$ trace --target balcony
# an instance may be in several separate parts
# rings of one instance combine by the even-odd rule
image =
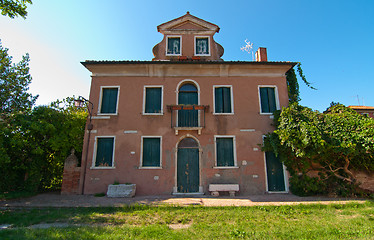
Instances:
[[[205,127],[205,112],[209,109],[209,105],[168,105],[167,107],[171,114],[171,128],[175,128],[175,134],[178,135],[180,130],[197,130],[199,135],[201,134],[201,130]]]

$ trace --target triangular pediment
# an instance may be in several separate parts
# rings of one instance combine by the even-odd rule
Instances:
[[[157,28],[159,32],[164,33],[170,31],[182,31],[186,30],[203,31],[208,31],[213,33],[218,32],[219,32],[219,27],[216,25],[199,18],[196,17],[187,12],[188,13],[180,17],[167,22],[160,25]]]
[[[205,31],[210,30],[209,28],[199,25],[196,24],[190,21],[185,21],[187,22],[184,22],[178,25],[174,26],[171,28],[169,29],[178,30],[200,30]]]

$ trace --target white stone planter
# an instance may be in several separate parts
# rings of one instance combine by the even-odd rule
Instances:
[[[108,186],[107,197],[121,197],[126,198],[133,197],[135,196],[136,188],[136,184],[119,184],[115,185],[110,185]]]

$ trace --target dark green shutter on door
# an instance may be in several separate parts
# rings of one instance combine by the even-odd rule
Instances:
[[[260,90],[261,108],[261,112],[264,113],[273,113],[276,109],[275,93],[275,89],[270,87],[261,87]]]
[[[198,95],[197,90],[194,86],[190,84],[186,84],[186,85],[182,86],[178,95],[178,104],[189,105],[197,105],[198,103]],[[198,125],[198,111],[196,110],[181,110],[179,111],[178,112],[178,127],[197,127]],[[182,88],[186,86],[186,90],[185,92]],[[189,90],[191,89],[196,89],[193,91]]]
[[[283,165],[273,152],[267,152],[265,153],[266,159],[267,181],[268,185],[268,191],[285,191],[285,180],[284,176]]]
[[[234,166],[234,158],[233,139],[231,138],[217,138],[216,141],[216,147],[217,157],[216,155],[217,161],[217,166]]]
[[[101,113],[116,113],[117,109],[117,102],[118,92],[118,88],[103,88],[102,93]]]
[[[232,112],[231,105],[231,91],[229,87],[216,87],[215,90],[215,113],[230,113]]]
[[[95,167],[110,167],[112,166],[113,154],[114,138],[97,138],[97,147],[96,156]]]
[[[160,167],[160,138],[143,138],[143,167]]]
[[[145,113],[160,113],[161,111],[161,88],[146,88],[146,98],[145,109]]]
[[[177,159],[177,182],[178,192],[185,193],[192,193],[199,192],[199,148],[178,148]]]

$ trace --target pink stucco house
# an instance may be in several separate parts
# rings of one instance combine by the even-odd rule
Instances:
[[[288,192],[287,174],[282,164],[270,153],[263,153],[260,148],[265,134],[274,130],[272,125],[273,111],[289,104],[285,73],[296,64],[292,62],[275,62],[267,61],[266,48],[259,48],[256,54],[256,61],[223,61],[224,48],[214,40],[214,36],[221,29],[216,25],[187,13],[183,16],[159,25],[157,29],[164,37],[153,49],[154,58],[150,61],[86,61],[81,63],[91,72],[92,80],[89,99],[93,104],[92,128],[86,130],[83,153],[81,170],[79,188],[83,194],[105,193],[109,185],[115,182],[136,184],[136,195],[209,194],[209,185],[214,184],[234,184],[239,186],[239,195],[262,194],[269,192]]]

